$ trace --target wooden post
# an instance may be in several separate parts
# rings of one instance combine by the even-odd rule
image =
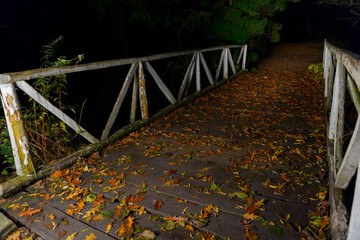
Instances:
[[[199,52],[197,52],[196,61],[196,91],[201,91],[201,86],[200,71],[200,58],[199,54],[200,56]]]
[[[19,102],[17,96],[15,88],[13,83],[0,85],[1,94],[1,98],[6,116],[7,124],[9,130],[9,134],[11,134],[11,141],[14,159],[15,159],[16,170],[18,175],[27,175],[36,174],[34,166],[32,161],[32,157],[30,151],[30,147],[26,129],[25,128]]]
[[[223,67],[223,79],[227,79],[228,77],[228,53],[225,47],[224,52]]]
[[[332,58],[332,54],[328,47],[325,47],[326,54],[325,55],[326,59],[324,69],[324,75],[325,87],[324,94],[326,94],[326,97],[325,108],[328,109],[330,108],[332,100],[332,94],[334,78],[335,71],[333,62]]]
[[[146,85],[144,73],[143,64],[142,62],[139,62],[139,93],[141,110],[141,114],[143,119],[148,119],[149,117],[148,109],[148,105],[146,93]]]
[[[247,53],[248,45],[244,45],[243,48],[244,49],[243,56],[242,66],[242,70],[245,70],[246,68]]]
[[[138,86],[138,78],[136,73],[134,76],[133,86],[132,99],[131,105],[130,118],[130,123],[134,123],[136,119],[136,112],[137,104]]]
[[[214,83],[214,81],[211,74],[209,69],[206,63],[205,58],[204,58],[202,53],[200,51],[199,58],[200,56],[200,61],[204,69],[210,84],[213,85]]]
[[[236,63],[239,64],[242,56],[243,56],[244,50],[244,45],[243,48],[242,46],[238,57]]]
[[[360,113],[360,94],[358,89],[357,88],[356,84],[350,75],[348,74],[347,78],[348,86],[349,91],[353,102],[355,107],[356,107],[357,112]]]
[[[334,140],[334,160],[335,166],[337,171],[340,167],[343,154],[343,150],[342,148],[343,144],[344,126],[344,112],[345,98],[346,74],[346,70],[344,66],[341,61],[340,54],[337,57],[337,65],[334,83],[333,100],[332,104],[331,109],[329,124],[329,133],[328,135],[330,140]]]
[[[196,63],[195,65],[195,59],[194,62],[191,67],[190,72],[189,79],[186,85],[185,89],[184,96],[187,96],[191,86],[193,76],[195,67]],[[195,53],[194,54],[195,56]],[[195,58],[196,60],[196,57]]]

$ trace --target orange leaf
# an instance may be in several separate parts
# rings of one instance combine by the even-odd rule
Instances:
[[[134,223],[134,217],[129,216],[127,219],[127,223],[126,227],[129,229],[133,227]]]
[[[163,203],[162,201],[155,201],[155,206],[154,204],[155,210],[158,210],[160,208],[162,208],[160,207],[164,204]]]
[[[96,214],[98,215],[94,216],[92,220],[95,221],[104,220],[104,219],[101,214]]]
[[[112,179],[107,182],[109,182],[111,186],[116,186],[117,184],[117,180],[113,179]]]
[[[38,209],[30,208],[26,210],[21,212],[19,215],[19,217],[27,216],[31,216],[38,213],[42,211],[42,209]]]
[[[285,175],[280,175],[280,177],[288,183],[290,182],[290,178],[289,180]]]
[[[247,219],[254,220],[258,218],[260,216],[253,214],[255,213],[247,213],[242,216]]]
[[[185,227],[191,231],[194,231],[194,228],[190,225],[185,225]]]
[[[63,171],[56,170],[58,171],[53,172],[50,176],[50,177],[55,178],[59,178],[63,176],[64,176],[62,172]]]
[[[116,234],[119,236],[125,235],[123,234],[127,231],[126,230],[124,223],[123,222],[117,230],[116,229]]]
[[[85,205],[85,203],[86,202],[82,201],[78,203],[77,208],[78,211],[82,211]]]
[[[160,177],[157,178],[160,180],[165,182],[168,181],[164,178]]]

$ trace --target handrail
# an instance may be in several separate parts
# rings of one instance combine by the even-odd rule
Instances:
[[[165,53],[148,56],[131,58],[110,60],[77,65],[54,68],[46,68],[36,69],[18,72],[6,73],[0,74],[0,85],[3,84],[25,80],[29,80],[44,77],[52,76],[62,74],[74,73],[84,71],[95,70],[113,67],[130,64],[138,62],[145,62],[173,57],[181,56],[191,54],[197,52],[206,52],[224,49],[225,48],[238,48],[246,45],[228,45],[226,46],[206,48],[195,50],[179,51],[175,52]]]
[[[22,118],[19,101],[16,92],[15,85],[37,102],[52,113],[67,125],[86,139],[91,143],[100,142],[86,130],[46,99],[33,88],[26,81],[32,79],[57,75],[108,68],[124,65],[131,65],[122,87],[101,136],[101,141],[107,139],[114,123],[129,87],[133,82],[133,88],[130,118],[131,124],[135,121],[137,98],[139,99],[141,114],[143,120],[149,118],[145,79],[145,69],[154,80],[161,91],[171,104],[175,104],[187,95],[192,81],[193,76],[195,76],[196,86],[197,93],[202,90],[200,78],[201,66],[205,72],[210,85],[216,85],[221,69],[223,70],[223,79],[228,78],[229,64],[234,75],[236,71],[230,48],[242,48],[236,62],[239,64],[242,59],[241,69],[245,71],[247,51],[247,45],[230,45],[224,46],[185,51],[174,52],[134,58],[119,59],[55,68],[46,68],[17,72],[0,74],[0,96],[3,104],[14,157],[17,174],[21,176],[35,173],[31,158],[29,142]],[[192,58],[181,84],[177,99],[172,93],[151,65],[150,61],[186,55],[193,54]],[[212,75],[202,53],[217,50],[222,50],[220,60],[214,78]]]
[[[333,46],[325,40],[323,61],[324,67],[324,87],[325,109],[330,111],[327,141],[328,139],[328,157],[330,174],[329,179],[330,184],[329,189],[330,215],[331,231],[332,239],[360,239],[360,164],[360,116],[358,115],[356,125],[349,144],[344,150],[344,133],[345,105],[345,97],[347,86],[352,100],[358,112],[360,111],[360,56],[351,52]],[[355,190],[349,224],[347,224],[347,218],[348,214],[343,201],[343,189],[347,188],[357,170],[357,176]]]

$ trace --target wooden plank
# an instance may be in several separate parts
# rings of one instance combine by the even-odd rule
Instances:
[[[36,233],[44,239],[49,240],[58,240],[58,234],[62,231],[66,231],[65,237],[76,232],[78,233],[74,239],[84,239],[92,233],[96,236],[96,239],[112,240],[116,239],[104,233],[105,229],[102,231],[93,227],[89,224],[80,221],[52,206],[45,201],[42,201],[34,197],[28,197],[26,192],[22,192],[17,195],[13,197],[14,201],[21,204],[25,204],[32,208],[37,209],[41,209],[41,212],[37,213],[32,217],[27,216],[19,217],[19,215],[22,211],[23,208],[14,211],[14,210],[10,208],[6,209],[9,215],[10,215],[18,221],[25,225],[26,227],[30,228],[32,232]],[[59,224],[55,227],[50,229],[46,227],[46,224],[54,225],[52,223],[53,221]],[[52,221],[49,217],[51,213],[52,214],[57,217]],[[69,223],[65,225],[61,222],[65,220]],[[39,220],[34,221],[36,217]],[[21,199],[17,201],[17,199]]]
[[[137,106],[138,88],[138,78],[136,73],[134,76],[133,86],[132,99],[131,105],[130,118],[130,123],[134,123],[136,119],[136,110]]]
[[[26,82],[25,81],[21,81],[16,83],[19,88],[27,94],[33,99],[45,108],[52,113],[67,125],[82,136],[90,142],[93,143],[100,141],[94,137],[88,132],[73,120],[47,100]]]
[[[20,81],[24,80],[37,79],[37,78],[71,73],[101,69],[119,66],[123,65],[132,64],[136,62],[152,61],[167,58],[181,56],[198,52],[206,52],[218,50],[225,48],[223,47],[232,48],[237,48],[245,46],[243,45],[228,45],[219,47],[206,48],[195,50],[181,51],[159,54],[148,56],[131,58],[123,59],[119,59],[96,62],[85,64],[80,64],[72,66],[61,67],[57,68],[44,68],[25,71],[20,72],[8,73],[0,74],[0,85],[2,84]]]
[[[193,54],[193,56],[188,67],[183,80],[179,90],[178,98],[178,102],[180,100],[184,92],[186,86],[189,79],[189,74],[190,76],[191,69],[194,63],[196,56],[196,54]]]
[[[329,53],[329,49],[327,47],[326,42],[326,38],[325,40],[323,54],[323,67],[324,71],[323,75],[324,79],[324,97],[327,97],[328,95],[328,71],[329,61],[328,57]]]
[[[246,68],[247,54],[248,45],[245,45],[243,46],[244,50],[243,57],[242,66],[242,70],[245,70]]]
[[[358,113],[360,113],[360,94],[357,88],[356,84],[352,79],[350,75],[348,73],[347,77],[349,89],[350,94],[355,107]]]
[[[358,166],[360,160],[359,156],[360,150],[360,116],[358,116],[356,124],[353,135],[348,146],[344,159],[337,173],[336,182],[335,180],[335,185],[337,188],[346,189],[348,185],[356,171],[356,169]]]
[[[24,123],[24,119],[22,115],[19,100],[17,96],[15,87],[13,83],[8,84],[0,85],[1,99],[6,117],[7,125],[9,130],[9,134],[12,134],[11,138],[11,142],[14,159],[16,157],[15,161],[15,165],[17,174],[21,176],[26,175],[36,174],[31,155],[30,150],[30,146],[26,129]]]
[[[216,83],[218,79],[220,74],[221,68],[223,64],[225,52],[225,49],[223,49],[221,55],[219,62],[218,67],[216,71],[215,81]]]
[[[356,240],[360,239],[360,189],[360,168],[358,163],[357,167],[358,169],[354,195],[350,218],[347,240]],[[358,154],[360,149],[358,147]]]
[[[225,47],[224,52],[223,67],[223,79],[227,79],[228,77],[228,53]]]
[[[176,100],[171,92],[165,84],[161,79],[153,68],[150,64],[149,62],[145,62],[145,65],[147,69],[154,79],[158,86],[165,96],[169,101],[169,102],[173,104],[176,103]]]
[[[139,93],[141,110],[141,114],[143,119],[148,119],[149,117],[148,109],[148,105],[146,91],[146,85],[144,73],[143,64],[142,62],[139,62]]]
[[[328,50],[327,49],[326,60],[326,65],[324,69],[324,76],[326,76],[325,80],[325,84],[326,100],[325,105],[326,109],[329,109],[331,105],[332,99],[334,78],[335,74],[335,70],[333,62],[332,53]]]
[[[202,53],[200,53],[200,60],[202,65],[204,69],[208,79],[211,85],[212,84],[213,86],[214,82],[214,81],[211,74],[209,69],[204,58]]]
[[[198,51],[196,58],[196,91],[201,91],[201,85],[200,70],[200,60],[199,53]]]
[[[228,60],[230,64],[233,74],[234,74],[236,73],[235,68],[235,67],[231,53],[229,48],[226,48],[226,49],[228,53],[227,56],[228,54]]]
[[[119,111],[130,85],[138,66],[138,63],[133,63],[131,66],[129,71],[126,77],[122,87],[116,101],[112,111],[106,125],[101,137],[101,140],[103,140],[109,136],[109,133],[114,123]]]

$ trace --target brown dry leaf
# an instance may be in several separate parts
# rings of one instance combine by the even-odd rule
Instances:
[[[94,233],[89,234],[91,235],[86,236],[85,240],[92,240],[96,239],[96,237]]]
[[[104,220],[104,219],[101,214],[96,214],[98,215],[94,216],[92,220],[95,221]]]
[[[79,232],[75,232],[75,233],[68,235],[69,236],[65,239],[68,240],[73,240],[76,236],[78,233]]]
[[[260,236],[257,234],[251,232],[247,232],[246,234],[245,232],[245,240],[256,240],[260,239]]]
[[[164,170],[165,175],[169,175],[167,176],[175,174],[177,171],[177,169],[172,169],[170,170]]]
[[[63,238],[67,233],[67,231],[66,230],[62,230],[58,233],[57,238],[59,239]]]
[[[168,186],[172,187],[175,186],[179,186],[179,184],[185,179],[172,179],[172,178],[163,184],[165,185],[163,186]]]
[[[145,199],[146,196],[144,195],[136,197],[134,195],[130,195],[126,198],[126,202],[133,203],[137,203]]]
[[[258,218],[260,216],[253,214],[255,213],[251,213],[248,212],[242,216],[247,219],[254,220]]]
[[[154,204],[155,210],[158,210],[160,208],[162,208],[160,207],[164,204],[163,203],[162,201],[156,201],[155,199],[155,206]]]

